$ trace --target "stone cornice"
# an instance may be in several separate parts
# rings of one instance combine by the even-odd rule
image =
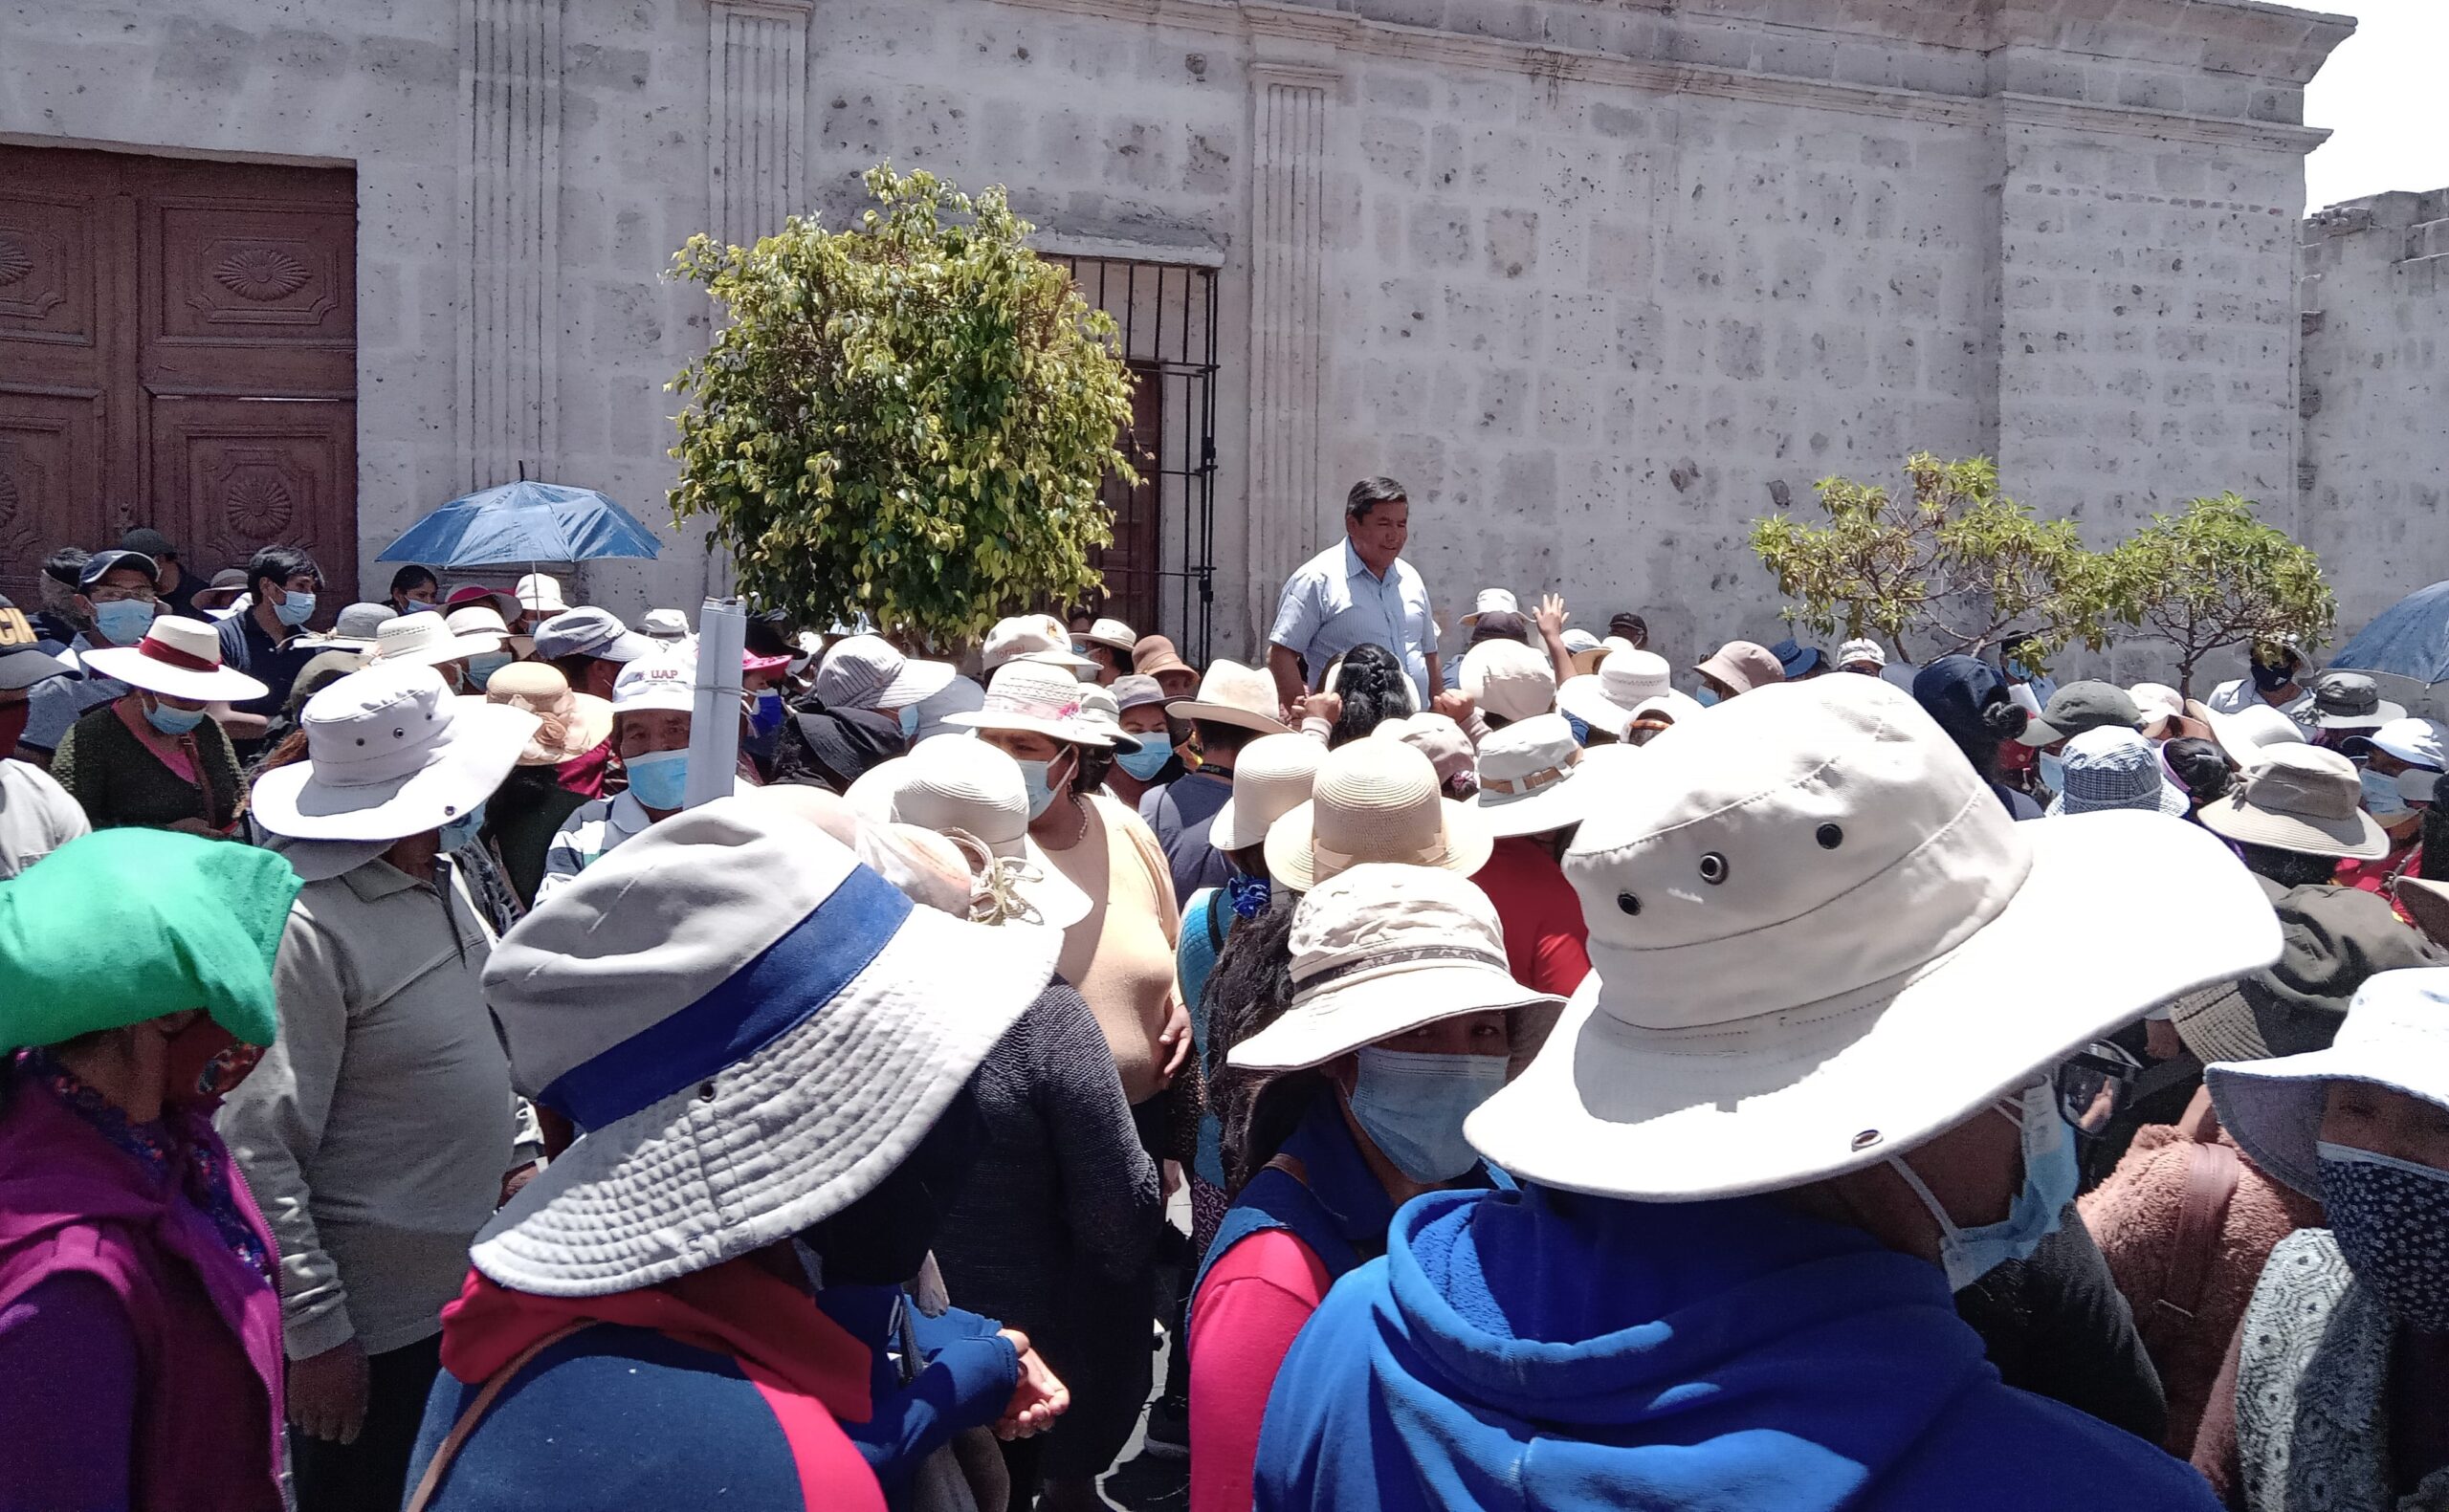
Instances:
[[[2328,135],[2321,130],[2277,123],[2087,103],[2029,95],[1958,95],[1779,75],[1413,27],[1269,0],[996,0],[1006,6],[1249,38],[1271,38],[1438,67],[1520,73],[1538,77],[1610,85],[1658,94],[1685,93],[1915,121],[1974,123],[2004,117],[2019,123],[2300,153],[2307,152]],[[2212,4],[2214,0],[2164,0],[2169,5]]]

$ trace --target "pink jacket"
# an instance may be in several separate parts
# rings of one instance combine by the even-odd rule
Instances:
[[[283,1375],[279,1303],[269,1275],[245,1264],[196,1204],[159,1188],[139,1164],[38,1086],[18,1079],[0,1116],[0,1309],[49,1279],[77,1273],[99,1280],[126,1307],[136,1340],[139,1390],[133,1404],[95,1403],[96,1411],[133,1410],[130,1507],[183,1512],[278,1512]],[[263,1219],[233,1170],[239,1207],[268,1254],[278,1253]],[[181,1111],[191,1141],[219,1143],[207,1116]],[[15,1070],[0,1058],[0,1078],[15,1078]]]

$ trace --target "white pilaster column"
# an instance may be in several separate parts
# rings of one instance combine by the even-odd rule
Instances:
[[[1324,246],[1322,176],[1333,100],[1340,75],[1316,63],[1261,60],[1250,69],[1252,209],[1249,340],[1250,404],[1248,449],[1251,616],[1263,635],[1272,619],[1282,586],[1292,568],[1320,547],[1335,512],[1324,497],[1321,472],[1322,405],[1326,389],[1321,324]]]
[[[814,0],[713,0],[709,11],[709,119],[708,122],[709,231],[730,245],[752,245],[757,237],[779,230],[786,215],[805,209],[806,40]]]
[[[460,316],[458,449],[464,481],[472,488],[513,479],[523,461],[532,476],[550,476],[556,465],[560,189],[562,177],[563,0],[461,0],[463,112],[461,225],[467,275]]]

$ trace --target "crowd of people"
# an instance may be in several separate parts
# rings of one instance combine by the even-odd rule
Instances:
[[[2060,683],[1996,652],[1902,666],[1878,641],[1732,643],[1669,659],[1634,611],[1591,633],[1559,596],[1481,590],[1446,657],[1394,479],[1352,489],[1344,539],[1294,572],[1257,661],[1206,660],[1103,614],[1011,616],[958,657],[750,606],[735,728],[695,728],[735,684],[679,608],[624,619],[541,573],[452,590],[422,566],[335,612],[313,557],[282,546],[201,581],[157,531],[49,558],[34,612],[0,603],[0,1509],[1046,1508],[2239,1509],[2449,1509],[2449,730],[2283,644],[2199,702],[2159,684]]]

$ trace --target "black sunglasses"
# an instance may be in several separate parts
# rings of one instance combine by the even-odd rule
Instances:
[[[2053,1079],[2060,1112],[2079,1134],[2091,1138],[2104,1132],[2123,1107],[2143,1066],[2134,1056],[2114,1042],[2095,1041],[2070,1057],[2058,1067]]]

